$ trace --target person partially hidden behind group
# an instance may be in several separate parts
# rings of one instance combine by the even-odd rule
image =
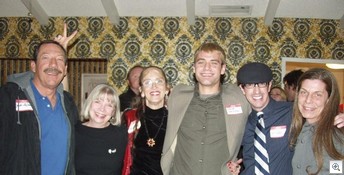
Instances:
[[[340,96],[339,89],[336,79],[330,71],[320,68],[314,68],[303,73],[299,79],[297,88],[296,89],[296,96],[294,106],[293,117],[290,130],[290,146],[296,150],[292,160],[293,174],[295,175],[312,174],[330,174],[330,160],[337,160],[342,162],[344,159],[344,128],[339,128],[334,125],[335,121],[335,118],[339,111]]]
[[[125,109],[132,108],[132,104],[135,103],[134,101],[139,94],[139,78],[141,73],[143,69],[143,67],[139,65],[134,65],[129,71],[127,77],[128,86],[126,91],[119,96],[120,101],[121,103],[120,107],[120,111],[123,112]]]
[[[287,101],[292,102],[294,102],[296,91],[297,83],[300,76],[304,73],[301,69],[297,69],[297,70],[290,71],[290,72],[286,74],[283,78],[284,85],[284,89],[287,97]]]
[[[75,159],[76,175],[101,175],[120,174],[122,170],[124,155],[127,143],[128,134],[125,126],[121,125],[120,106],[119,98],[117,92],[111,86],[104,84],[98,84],[91,92],[84,104],[81,110],[81,121],[75,126],[76,136]]]
[[[127,126],[129,135],[122,175],[129,175],[127,174],[136,175],[162,175],[160,163],[166,128],[168,112],[166,106],[166,101],[169,90],[169,86],[165,74],[161,68],[153,66],[149,66],[143,70],[139,79],[140,89],[139,87],[140,95],[140,99],[133,109],[127,110],[124,112],[122,118],[124,119]]]
[[[269,93],[271,98],[275,100],[276,101],[286,101],[287,99],[285,91],[280,87],[279,86],[275,86],[273,87],[272,87]]]

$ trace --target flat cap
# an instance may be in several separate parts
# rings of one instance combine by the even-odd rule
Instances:
[[[256,62],[252,62],[254,63],[248,63],[244,65],[238,70],[237,77],[238,84],[258,83],[270,82],[272,79],[272,72],[270,68],[265,64]]]

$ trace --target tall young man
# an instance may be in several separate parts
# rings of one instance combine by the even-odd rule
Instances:
[[[179,85],[174,88],[169,98],[168,104],[169,114],[161,164],[164,175],[205,175],[228,174],[229,170],[227,166],[228,162],[235,159],[238,153],[248,115],[250,111],[250,107],[240,90],[236,85],[229,84],[221,85],[221,77],[224,75],[226,67],[224,50],[218,45],[213,43],[205,43],[196,51],[194,61],[193,69],[197,82],[195,86]]]

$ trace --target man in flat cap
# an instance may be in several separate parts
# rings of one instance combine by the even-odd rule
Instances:
[[[240,68],[237,74],[237,79],[239,86],[251,105],[252,111],[249,116],[248,121],[246,125],[244,137],[242,142],[243,150],[243,161],[245,169],[243,170],[242,174],[246,175],[259,174],[280,174],[287,175],[292,174],[291,161],[294,153],[289,149],[288,138],[288,134],[292,116],[292,105],[288,102],[278,102],[269,97],[269,92],[272,85],[272,72],[268,66],[264,64],[255,62],[246,64]],[[257,114],[261,114],[258,118]],[[257,134],[257,128],[259,131]]]
[[[231,172],[238,172],[236,164],[243,162],[244,168],[240,175],[264,174],[262,175],[269,174],[273,175],[277,174],[290,175],[292,174],[292,166],[291,164],[293,153],[289,146],[288,137],[292,116],[292,102],[275,101],[268,95],[272,85],[272,71],[267,65],[255,62],[246,64],[240,68],[237,74],[237,82],[243,93],[251,105],[252,111],[248,118],[242,143],[243,149],[243,160],[239,159],[236,163],[231,162]],[[342,113],[336,117],[334,124],[339,128],[343,127],[344,114]]]

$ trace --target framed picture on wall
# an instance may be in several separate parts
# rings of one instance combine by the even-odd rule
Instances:
[[[107,74],[95,74],[83,73],[81,77],[81,106],[83,106],[84,102],[94,87],[99,84],[103,83],[107,83]]]

